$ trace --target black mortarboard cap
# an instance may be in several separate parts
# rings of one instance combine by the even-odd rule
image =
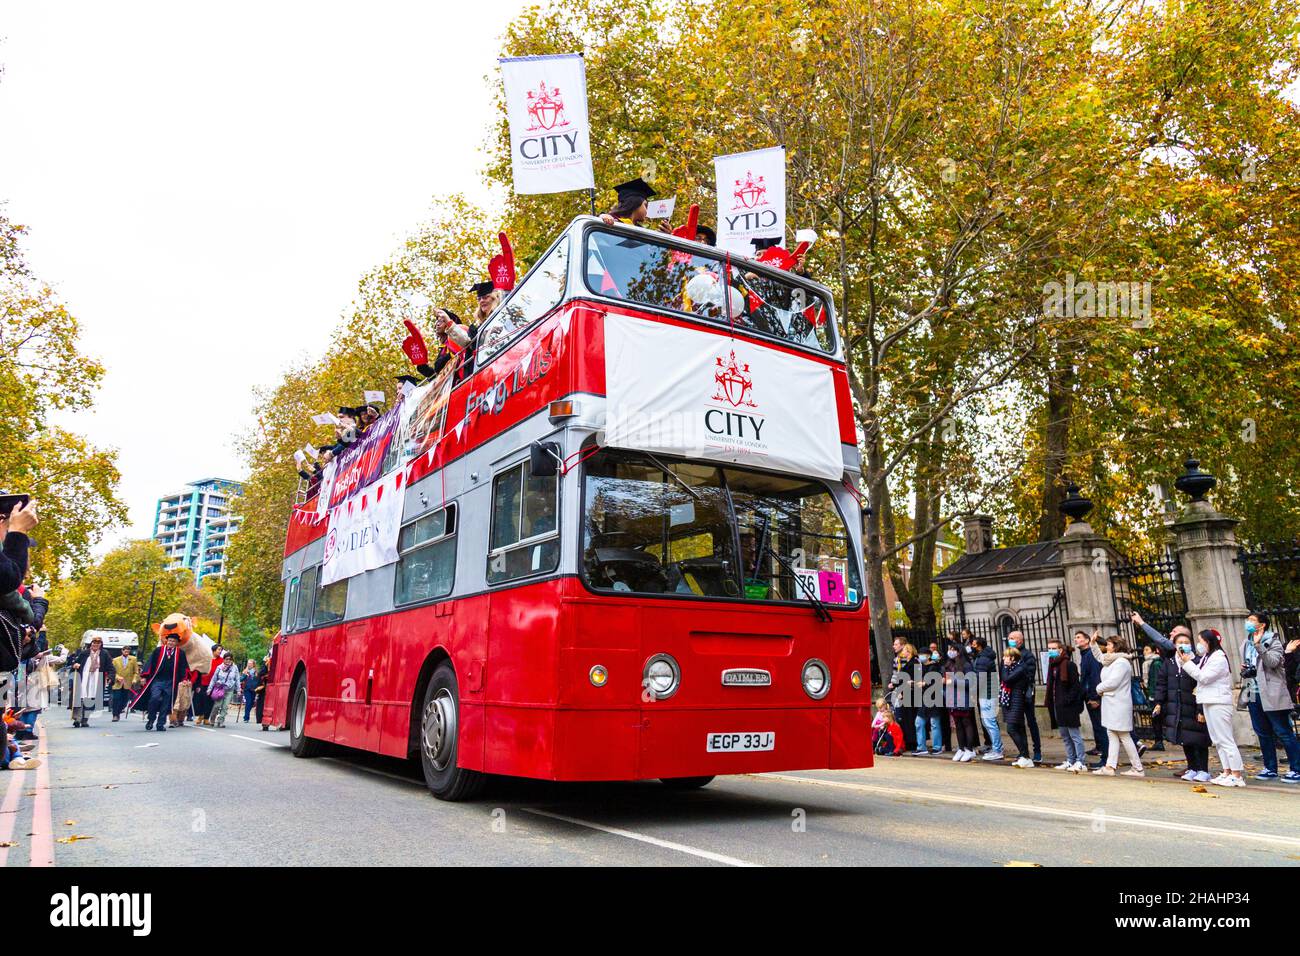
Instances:
[[[396,380],[400,383],[410,384],[412,386],[418,386],[421,380],[413,376],[406,374],[396,376]]]
[[[756,238],[752,240],[753,245],[756,251],[761,251],[765,249],[780,245],[781,241],[781,237],[775,237],[771,238]]]
[[[359,416],[361,410],[360,408],[345,406],[339,406],[337,413],[339,415],[344,415],[355,418]]]
[[[614,186],[620,203],[636,198],[645,200],[656,195],[655,190],[640,177],[627,182]]]
[[[491,293],[495,287],[494,283],[490,280],[486,280],[474,284],[470,287],[470,291],[480,298]]]

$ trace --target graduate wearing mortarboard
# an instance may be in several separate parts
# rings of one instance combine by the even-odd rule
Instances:
[[[648,227],[648,200],[656,194],[655,190],[640,177],[631,180],[615,186],[617,201],[613,208],[601,217],[604,222],[611,225],[618,222],[628,225]],[[661,221],[657,227],[660,231],[667,232],[671,231],[668,221]]]
[[[492,314],[500,303],[502,296],[502,291],[497,288],[491,279],[475,283],[471,286],[469,291],[476,297],[477,305],[475,312],[467,325],[474,326],[485,322]]]

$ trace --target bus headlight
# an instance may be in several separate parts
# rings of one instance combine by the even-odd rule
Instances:
[[[677,690],[680,684],[680,669],[674,658],[667,654],[657,654],[648,659],[644,669],[643,685],[647,692],[656,700],[663,700],[672,696]]]
[[[819,700],[825,697],[829,690],[830,683],[828,670],[824,662],[817,659],[811,659],[804,664],[802,672],[802,683],[805,691],[812,699]]]
[[[592,667],[589,672],[589,679],[592,685],[598,687],[604,686],[608,678],[607,669],[602,665],[597,664]]]

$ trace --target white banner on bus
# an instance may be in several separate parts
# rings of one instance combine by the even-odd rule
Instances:
[[[404,469],[398,469],[368,486],[331,510],[325,543],[320,583],[324,585],[395,562],[398,558],[398,537],[402,517]]]
[[[714,162],[717,187],[717,247],[745,255],[754,255],[753,240],[773,238],[784,240],[786,225],[785,151],[783,147],[774,147],[761,150],[715,157]]]
[[[605,444],[614,447],[722,461],[837,481],[844,473],[832,372],[828,366],[753,343],[656,322],[607,314],[604,321],[607,406]]]
[[[594,188],[594,178],[590,141],[584,60],[579,54],[501,58],[511,145],[514,189],[517,194],[542,194]]]

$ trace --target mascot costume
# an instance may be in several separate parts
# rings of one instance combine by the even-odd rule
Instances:
[[[165,706],[165,713],[169,713],[172,708],[172,696],[188,669],[205,675],[212,666],[214,641],[193,631],[191,618],[179,613],[169,614],[161,623],[153,625],[154,633],[159,637],[159,644],[153,651],[145,668],[145,683],[130,705],[131,710],[145,707],[150,698],[151,689],[157,680],[170,685],[171,692]],[[178,654],[173,657],[166,669],[159,666],[164,659],[166,639],[175,636],[179,640]]]

